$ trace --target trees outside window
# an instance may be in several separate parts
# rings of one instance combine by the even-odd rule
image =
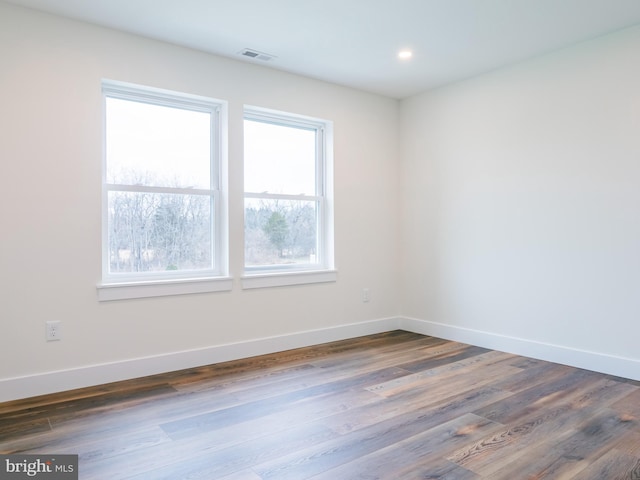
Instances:
[[[260,109],[248,108],[245,110],[244,131],[245,230],[245,272],[256,272],[299,270],[319,270],[331,268],[332,261],[330,253],[333,240],[330,234],[330,179],[327,155],[327,134],[328,122]]]

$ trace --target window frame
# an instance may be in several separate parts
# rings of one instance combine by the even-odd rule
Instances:
[[[102,203],[101,207],[102,223],[102,278],[98,288],[98,300],[114,300],[118,299],[230,290],[232,285],[228,273],[228,229],[226,187],[226,140],[222,134],[227,115],[227,103],[217,99],[116,81],[102,79],[102,114],[103,118],[102,135],[103,142],[102,163]],[[210,188],[192,188],[117,184],[108,182],[106,137],[107,121],[107,98],[112,98],[210,114]],[[108,195],[112,191],[142,193],[201,195],[209,197],[211,217],[211,268],[199,270],[113,273],[109,271],[109,208]]]
[[[243,289],[337,281],[337,273],[334,264],[333,203],[333,125],[331,121],[280,111],[245,105],[244,109],[243,120],[256,121],[274,125],[311,130],[315,131],[315,195],[305,195],[247,192],[243,187],[243,218],[245,213],[244,202],[249,199],[316,201],[318,206],[316,225],[316,238],[318,262],[311,264],[282,264],[247,266],[245,258],[243,265],[242,285]],[[246,237],[243,242],[243,259],[246,246]],[[246,167],[243,160],[243,172]]]

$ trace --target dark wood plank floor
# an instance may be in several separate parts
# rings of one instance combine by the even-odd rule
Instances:
[[[217,480],[304,479],[506,479],[633,479],[640,480],[640,383],[569,367],[401,331],[387,333],[92,388],[0,404],[0,453],[80,454],[80,479],[213,479]]]

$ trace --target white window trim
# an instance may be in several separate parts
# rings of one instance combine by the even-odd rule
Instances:
[[[108,284],[102,283],[97,286],[98,301],[109,301],[175,295],[231,291],[233,286],[233,279],[229,277],[210,277],[212,278],[190,279],[180,279],[123,283],[118,283]]]
[[[317,196],[306,195],[302,196],[273,194],[258,194],[254,192],[244,192],[243,198],[277,198],[319,201],[319,227],[318,249],[321,262],[316,264],[275,265],[244,267],[244,274],[241,278],[242,288],[247,289],[331,282],[337,281],[337,273],[334,262],[333,197],[333,122],[280,111],[245,105],[243,119],[254,120],[295,127],[310,128],[316,130],[320,138],[317,142],[317,158],[322,160],[316,162]]]
[[[228,257],[228,201],[226,197],[228,189],[227,171],[227,130],[228,106],[227,101],[104,79],[102,83],[103,109],[103,133],[106,123],[106,111],[105,104],[106,96],[137,101],[148,100],[151,104],[188,108],[198,111],[210,112],[214,120],[211,134],[212,150],[211,190],[202,190],[156,187],[131,187],[124,185],[115,186],[106,183],[106,143],[103,135],[102,188],[102,279],[97,286],[98,301],[104,301],[209,292],[231,291],[234,282],[228,275],[229,268]],[[123,191],[139,191],[199,194],[211,196],[214,202],[214,219],[218,220],[211,226],[214,230],[212,250],[214,269],[194,272],[151,272],[147,274],[108,274],[108,240],[107,193],[114,190]]]
[[[242,289],[264,288],[322,283],[337,282],[337,270],[331,269],[329,270],[303,271],[291,272],[293,271],[279,272],[272,272],[260,274],[254,274],[246,275],[241,278]]]

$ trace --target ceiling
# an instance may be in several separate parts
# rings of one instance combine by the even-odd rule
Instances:
[[[6,2],[77,19],[232,58],[352,87],[395,98],[403,98],[437,87],[640,23],[640,0],[91,0],[6,0]],[[268,61],[244,57],[238,54],[245,47],[276,57]],[[403,48],[411,49],[414,57],[409,60],[399,60],[396,53]]]

